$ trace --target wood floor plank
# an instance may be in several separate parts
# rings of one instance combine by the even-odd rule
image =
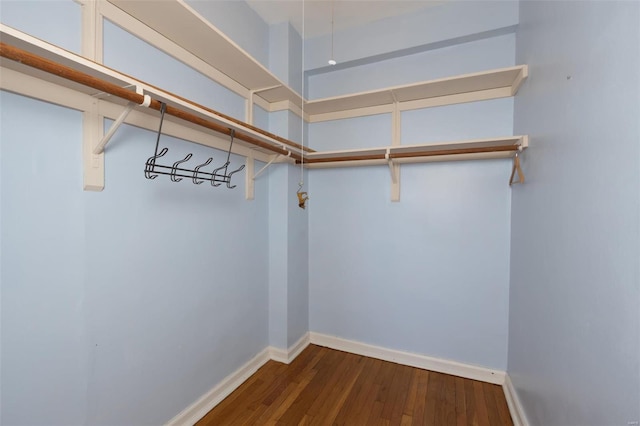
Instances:
[[[417,425],[458,426],[513,425],[501,386],[499,386],[415,368],[311,345],[289,365],[269,361],[222,402],[198,422],[198,426],[215,425],[255,425],[259,426],[328,425],[396,425],[400,426]]]
[[[400,425],[404,411],[405,402],[411,385],[411,379],[413,371],[413,367],[404,366],[400,366],[397,372],[397,378],[396,387],[391,389],[393,400],[392,404],[390,399],[385,405],[383,413],[387,410],[391,411],[389,419],[391,425]]]
[[[374,364],[377,360],[370,358],[364,358],[363,363],[362,372],[358,377],[351,391],[339,411],[333,423],[338,426],[352,424],[348,421],[351,417],[355,416],[361,407],[373,381],[373,377],[371,373],[375,369]]]
[[[341,362],[338,363],[330,377],[324,384],[320,393],[316,395],[315,399],[309,408],[306,413],[314,417],[321,417],[326,409],[327,403],[332,400],[340,389],[341,384],[345,378],[349,378],[355,364],[361,357],[357,355],[349,354],[343,354]]]
[[[363,357],[358,357],[350,372],[345,374],[344,378],[345,382],[345,385],[338,388],[332,393],[331,397],[327,399],[320,414],[315,416],[315,420],[311,423],[312,425],[321,424],[334,424],[336,418],[342,406],[352,390],[355,383],[360,376],[364,365]]]
[[[296,398],[291,406],[280,419],[280,422],[293,425],[298,424],[306,414],[317,398],[331,378],[335,373],[335,366],[341,363],[344,359],[341,352],[335,351],[326,351],[325,354],[316,366],[318,372],[312,380],[307,386],[306,391],[302,393]]]
[[[444,408],[442,404],[444,399],[443,394],[443,374],[438,372],[430,372],[429,377],[429,381],[427,391],[427,398],[423,423],[424,425],[433,426],[439,426],[443,420],[444,416]]]
[[[374,381],[385,362],[378,360],[373,360],[370,369],[367,370],[367,380],[363,386],[363,387],[355,405],[355,410],[348,412],[345,418],[345,424],[348,425],[365,424],[371,410],[378,394],[380,385]]]
[[[467,424],[475,426],[478,426],[479,424],[478,416],[476,410],[475,393],[473,384],[474,382],[470,380],[465,380],[464,386],[465,388],[465,406],[466,410]]]
[[[474,390],[474,395],[476,403],[475,405],[478,425],[483,426],[490,426],[491,424],[489,420],[487,408],[484,395],[483,383],[478,381],[473,381],[472,385]]]
[[[464,381],[466,380],[460,377],[455,377],[456,403],[455,411],[456,413],[456,426],[465,426],[469,424],[467,417],[465,392]]]
[[[498,411],[500,418],[500,424],[509,426],[513,426],[513,422],[510,414],[503,388],[497,385],[494,387],[495,399]]]
[[[425,370],[418,370],[413,374],[416,374],[418,379],[418,388],[415,401],[415,405],[413,417],[413,426],[422,425],[425,423],[426,405],[427,401],[428,385],[430,378],[430,372]]]
[[[455,377],[447,374],[443,374],[443,387],[442,391],[443,391],[444,422],[440,423],[443,425],[452,426],[456,426],[456,394]]]
[[[375,400],[372,406],[372,408],[367,419],[366,423],[362,424],[371,425],[375,424],[378,425],[382,419],[381,415],[384,404],[381,400]]]
[[[403,409],[403,414],[411,417],[414,411],[418,389],[419,382],[418,381],[418,376],[416,373],[417,370],[413,369],[411,373],[411,382],[410,387]]]
[[[401,426],[411,426],[413,421],[413,420],[412,416],[411,416],[404,414],[402,416],[401,422]]]
[[[275,425],[281,417],[289,408],[300,394],[307,386],[310,381],[314,378],[318,371],[311,370],[307,372],[305,377],[297,383],[293,382],[290,384],[292,389],[289,391],[281,394],[281,400],[271,406],[271,410],[265,410],[265,412],[253,422],[248,424],[271,425]]]
[[[485,404],[487,408],[487,412],[489,419],[490,424],[501,424],[500,417],[498,412],[497,405],[495,400],[495,396],[494,389],[497,385],[485,383],[482,383],[485,399]]]

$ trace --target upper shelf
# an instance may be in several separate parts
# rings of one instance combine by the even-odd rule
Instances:
[[[259,91],[259,96],[271,103],[287,100],[301,107],[301,96],[274,75],[266,68],[182,0],[109,0],[109,2],[220,71],[243,86],[250,90]]]
[[[270,104],[288,100],[294,105],[301,107],[302,97],[274,75],[266,68],[182,0],[107,0],[113,5],[215,68],[250,91],[256,91],[260,97]],[[359,116],[368,114],[390,112],[394,103],[399,103],[402,110],[513,96],[527,75],[527,65],[517,66],[451,77],[309,101],[304,101],[305,118],[312,122]]]
[[[323,114],[340,111],[386,105],[391,105],[396,102],[407,102],[496,89],[504,89],[504,96],[511,96],[516,93],[522,82],[527,76],[527,65],[512,67],[439,79],[369,91],[309,101],[305,105],[305,109],[310,115]]]

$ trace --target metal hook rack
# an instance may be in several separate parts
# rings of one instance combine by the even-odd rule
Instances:
[[[208,158],[205,162],[192,169],[180,167],[181,164],[185,163],[191,159],[193,154],[189,153],[181,160],[174,162],[172,166],[157,164],[156,160],[166,155],[169,149],[165,147],[158,153],[160,139],[166,108],[166,103],[161,103],[161,117],[155,147],[154,155],[145,162],[145,167],[144,174],[146,179],[154,179],[159,175],[169,175],[172,182],[178,182],[185,178],[191,179],[194,184],[198,185],[206,181],[210,181],[212,186],[219,186],[224,182],[229,189],[234,189],[237,185],[231,185],[231,179],[234,174],[244,169],[245,165],[240,166],[239,168],[230,172],[227,170],[230,163],[230,157],[236,130],[230,129],[230,133],[231,139],[226,162],[221,166],[215,169],[211,172],[201,171],[201,168],[207,166],[213,161],[212,157]]]

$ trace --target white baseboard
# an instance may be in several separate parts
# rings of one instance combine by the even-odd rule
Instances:
[[[273,347],[269,347],[269,353],[272,360],[283,363],[288,364],[292,362],[310,343],[310,336],[308,331],[295,343],[286,350],[281,349]]]
[[[208,413],[212,409],[237,388],[252,375],[270,359],[270,353],[269,348],[266,348],[237,370],[225,378],[213,388],[191,405],[185,409],[167,423],[167,426],[189,425],[193,425]]]
[[[466,364],[454,361],[432,357],[424,355],[389,349],[318,333],[310,332],[310,337],[311,343],[347,352],[428,370],[434,371],[480,381],[501,385],[504,383],[506,374],[504,371],[494,370],[478,366]]]
[[[528,426],[528,422],[525,414],[515,389],[507,373],[503,387],[505,396],[509,409],[514,426]]]

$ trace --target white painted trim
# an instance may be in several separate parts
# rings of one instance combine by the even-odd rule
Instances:
[[[501,385],[504,383],[506,373],[502,371],[489,369],[487,368],[419,354],[395,350],[344,339],[337,337],[314,332],[310,332],[310,339],[311,343],[343,351],[396,363],[457,376],[489,383]]]
[[[289,364],[310,344],[310,334],[311,333],[307,332],[295,343],[286,350],[274,347],[269,347],[269,351],[271,359],[275,361],[284,363]]]
[[[515,426],[528,426],[529,424],[522,406],[518,397],[515,389],[508,374],[506,374],[504,383],[502,385],[505,396],[509,409],[512,420]]]
[[[167,426],[182,425],[193,425],[208,413],[212,409],[237,388],[269,360],[269,348],[266,348],[237,370],[225,378],[213,388],[192,404],[166,423]]]

